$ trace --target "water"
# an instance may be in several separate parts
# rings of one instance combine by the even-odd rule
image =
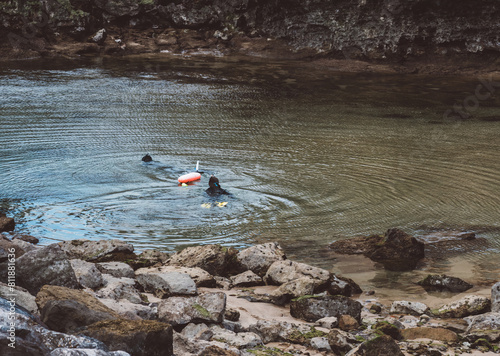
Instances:
[[[381,233],[393,226],[423,238],[433,229],[473,231],[489,242],[486,248],[462,255],[459,260],[476,268],[478,276],[488,272],[488,281],[500,278],[500,183],[500,135],[500,100],[497,96],[480,101],[471,120],[444,120],[443,113],[474,93],[479,79],[372,74],[350,74],[292,63],[270,63],[235,60],[166,60],[140,58],[73,62],[47,61],[0,64],[0,210],[17,218],[17,230],[40,237],[43,244],[70,239],[122,239],[133,243],[139,250],[152,247],[173,251],[192,244],[217,243],[238,247],[269,241],[280,241],[292,258],[329,268],[335,264],[326,246],[333,241],[362,234]],[[204,194],[210,173],[214,173],[233,196],[214,200]],[[197,161],[206,173],[199,182],[184,188],[177,184],[177,177],[194,169]],[[156,161],[147,165],[140,160],[148,151]],[[229,203],[223,208],[215,206],[221,199]],[[373,286],[382,284],[372,279]]]

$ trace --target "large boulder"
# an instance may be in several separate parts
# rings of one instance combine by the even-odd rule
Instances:
[[[173,330],[171,325],[159,321],[147,320],[108,320],[95,323],[79,330],[79,333],[94,338],[103,342],[111,351],[123,350],[134,356],[168,356],[173,355]]]
[[[325,317],[339,317],[344,314],[349,315],[356,319],[359,322],[361,322],[361,314],[362,306],[359,302],[343,296],[338,295],[336,296],[318,296],[298,298],[290,303],[290,312],[293,317],[305,320],[310,322],[314,322]]]
[[[289,302],[291,299],[313,294],[315,289],[317,285],[317,281],[307,277],[303,277],[287,282],[283,284],[269,294],[275,302],[273,303],[276,304],[283,305]]]
[[[187,247],[183,250],[172,255],[166,264],[170,265],[188,267],[199,267],[213,275],[227,276],[237,274],[238,270],[236,259],[237,250],[233,248],[228,248],[218,245],[204,245],[200,246]]]
[[[122,319],[137,320],[156,320],[158,316],[157,309],[154,305],[152,306],[141,304],[133,303],[125,299],[116,300],[112,299],[99,299],[103,304],[120,315]]]
[[[4,232],[13,231],[15,228],[15,222],[13,218],[10,218],[5,215],[6,214],[0,213],[0,232]]]
[[[351,350],[348,355],[351,356],[374,356],[383,355],[400,356],[404,355],[397,343],[393,338],[387,335],[383,335],[370,340],[363,343],[355,349]]]
[[[270,242],[249,247],[238,252],[237,256],[237,260],[244,270],[250,270],[260,276],[263,277],[266,273],[268,269],[274,262],[286,259],[286,256],[278,242]]]
[[[500,342],[500,312],[491,312],[487,313],[463,318],[469,323],[466,333],[467,339],[473,339],[470,341],[474,341],[481,338],[486,339],[490,342]]]
[[[43,285],[54,285],[72,288],[79,288],[80,284],[69,261],[68,254],[56,244],[45,246],[45,247],[28,252],[16,260],[16,283],[20,286],[25,288],[32,294],[36,294]]]
[[[437,310],[432,312],[435,315],[444,318],[463,318],[468,316],[481,314],[489,312],[491,309],[491,302],[488,298],[480,296],[472,295],[468,295],[459,300],[453,302],[448,304],[444,305]]]
[[[311,327],[303,324],[294,324],[286,321],[266,320],[260,320],[256,323],[251,325],[248,330],[259,335],[265,344],[273,342],[288,342],[292,343],[298,340],[296,338],[311,332]]]
[[[456,343],[458,340],[458,335],[454,332],[444,328],[440,328],[419,327],[415,328],[408,328],[401,330],[401,334],[406,340],[422,339],[420,338],[442,341],[450,343]]]
[[[0,297],[0,325],[3,325],[0,329],[0,355],[38,356],[43,355],[48,355],[54,350],[61,348],[77,348],[99,350],[107,350],[106,346],[102,343],[94,339],[84,336],[69,335],[54,331],[48,329],[38,321],[38,319],[23,309],[13,305],[6,299]],[[12,313],[15,313],[16,318],[13,324],[11,318]],[[15,340],[15,349],[9,346]],[[18,353],[12,353],[13,350]]]
[[[70,262],[71,266],[80,285],[84,288],[96,289],[102,286],[104,282],[101,272],[99,271],[94,263],[88,262],[82,260],[76,259],[71,259]]]
[[[167,298],[176,295],[197,295],[197,290],[196,285],[189,275],[177,272],[168,272],[166,273],[138,273],[136,278],[137,282],[141,285],[145,292],[153,293],[157,298]]]
[[[457,293],[464,292],[473,287],[472,285],[460,279],[460,278],[448,276],[444,274],[439,275],[429,275],[425,278],[417,283],[421,286],[427,291],[447,291]]]
[[[354,348],[354,346],[357,342],[355,337],[349,333],[338,329],[331,329],[328,335],[328,342],[332,351],[336,354],[342,355]]]
[[[89,325],[101,320],[118,319],[120,315],[107,307],[94,297],[84,291],[71,289],[63,287],[45,285],[36,296],[36,301],[41,313],[41,319],[47,326],[53,330],[63,332],[72,331],[79,327]]]
[[[362,290],[359,285],[352,280],[352,279],[331,274],[332,275],[328,284],[328,292],[332,295],[342,295],[348,297],[357,294],[361,294]]]
[[[263,342],[259,335],[253,332],[242,332],[238,333],[228,330],[217,325],[215,325],[210,328],[213,333],[212,340],[221,341],[232,346],[239,348],[250,348],[258,346],[263,344]]]
[[[315,281],[318,288],[327,284],[330,278],[330,272],[320,268],[289,260],[282,260],[272,263],[264,277],[265,283],[279,285],[301,278],[306,277]]]
[[[141,303],[142,301],[141,294],[136,287],[136,280],[129,278],[117,278],[107,274],[103,274],[104,287],[96,291],[95,294],[97,297],[118,300],[125,299],[133,303]]]
[[[222,323],[226,306],[226,297],[225,293],[219,292],[213,293],[205,293],[192,297],[171,297],[158,303],[158,320],[169,323],[174,326],[179,325],[186,325],[192,322],[199,323],[203,322],[212,323]]]
[[[91,262],[125,261],[131,259],[136,259],[137,256],[133,253],[134,249],[133,245],[127,243],[121,240],[107,240],[91,241],[83,239],[66,241],[58,243],[62,250],[66,252],[72,259],[79,259]]]
[[[491,306],[492,312],[499,313],[500,313],[500,282],[498,282],[492,286],[491,293],[491,301],[492,305]]]
[[[194,267],[170,266],[160,266],[156,267],[142,268],[136,270],[136,275],[147,273],[168,273],[172,272],[183,273],[188,275],[192,278],[195,283],[197,287],[207,287],[212,288],[216,286],[216,281],[214,277],[209,273],[203,269],[198,267]]]

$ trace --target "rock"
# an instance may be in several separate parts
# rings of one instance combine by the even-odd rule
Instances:
[[[6,214],[0,213],[0,233],[3,232],[13,231],[15,228],[15,222],[13,218],[10,218],[5,215]]]
[[[131,320],[155,320],[158,318],[158,314],[157,307],[154,307],[141,304],[133,303],[125,299],[116,300],[112,299],[99,299],[105,306],[119,314],[123,318]]]
[[[216,281],[214,277],[204,270],[200,268],[196,267],[191,268],[178,266],[158,266],[160,267],[141,268],[136,271],[136,275],[147,273],[167,273],[172,272],[183,273],[189,275],[194,281],[197,287],[205,287],[212,288],[216,287]],[[223,278],[222,276],[217,278]]]
[[[337,317],[327,317],[319,319],[315,323],[315,325],[328,329],[332,329],[337,327],[339,322]]]
[[[62,250],[66,252],[73,259],[80,259],[85,261],[94,262],[123,261],[131,259],[134,260],[137,256],[133,253],[134,249],[133,245],[127,243],[121,240],[108,240],[92,241],[81,239],[77,240],[65,241],[58,243]]]
[[[12,260],[12,255],[14,255],[16,259],[23,255],[26,252],[21,248],[19,248],[16,244],[0,235],[0,267],[2,267],[2,270],[7,270],[8,259]],[[0,276],[0,280],[4,279],[5,283],[7,281],[7,277],[4,273]]]
[[[121,262],[101,262],[96,264],[96,266],[100,272],[104,274],[108,274],[118,278],[123,278],[121,277],[130,278],[135,278],[135,274],[133,269],[128,264]]]
[[[464,292],[469,289],[473,287],[472,285],[460,279],[461,278],[451,277],[443,274],[441,275],[429,275],[424,279],[416,283],[420,285],[427,291],[447,291],[457,293]]]
[[[230,280],[230,279],[224,277],[216,276],[214,278],[216,283],[216,287],[222,289],[226,290],[230,290],[233,286]]]
[[[247,348],[251,348],[263,344],[262,340],[256,333],[250,332],[245,332],[237,333],[224,329],[219,326],[215,325],[210,328],[213,333],[212,340],[221,341],[225,343],[238,348],[238,349]]]
[[[224,316],[224,319],[227,320],[235,322],[239,320],[240,316],[240,312],[234,309],[226,309]]]
[[[169,323],[174,326],[179,325],[185,325],[193,322],[222,323],[226,306],[226,295],[220,291],[213,293],[204,293],[194,297],[171,297],[158,303],[158,310],[159,320]]]
[[[362,292],[361,288],[351,279],[334,275],[332,275],[329,282],[328,288],[328,292],[332,295],[342,295],[348,297],[357,294],[361,294]]]
[[[465,319],[469,324],[466,332],[467,334],[475,332],[482,331],[500,330],[500,312],[492,312],[488,313],[466,317]]]
[[[199,267],[206,271],[212,275],[227,276],[233,274],[237,271],[236,258],[237,251],[233,248],[228,248],[217,245],[204,245],[200,246],[189,247],[171,256],[171,257],[165,264],[187,267]]]
[[[49,356],[130,356],[130,354],[126,352],[122,351],[113,351],[109,352],[100,350],[92,349],[68,348],[58,348],[51,352]]]
[[[15,234],[12,236],[12,240],[21,240],[29,243],[35,245],[39,243],[39,239],[33,236],[25,234]]]
[[[491,308],[492,312],[499,313],[500,311],[500,282],[498,282],[492,286],[491,293],[491,304],[492,302]]]
[[[314,331],[310,326],[302,324],[295,324],[284,321],[266,320],[259,320],[257,323],[250,326],[248,330],[259,335],[263,343],[267,344],[271,342],[287,342],[294,343],[305,340],[305,335]]]
[[[11,242],[14,247],[15,245],[16,250],[27,252],[40,248],[30,243],[20,239],[13,239]]]
[[[106,39],[107,35],[107,33],[105,29],[104,28],[99,30],[95,33],[95,34],[91,36],[91,41],[92,41],[100,45],[103,45]]]
[[[112,299],[117,300],[125,299],[133,303],[141,303],[142,301],[141,294],[135,286],[137,282],[133,279],[129,278],[117,278],[107,274],[103,274],[102,276],[105,286],[97,291],[96,291],[95,295],[100,298]]]
[[[138,255],[136,260],[131,260],[127,262],[135,271],[140,268],[144,268],[163,264],[169,259],[170,255],[167,253],[154,249],[150,249],[144,251]]]
[[[197,324],[191,323],[185,326],[181,333],[184,337],[192,339],[196,339],[208,341],[211,339],[214,334],[213,330],[203,323],[199,324]]]
[[[231,284],[235,287],[248,287],[262,285],[263,281],[261,277],[256,274],[252,271],[248,271],[244,272],[230,278]]]
[[[311,338],[310,343],[311,347],[320,351],[330,351],[332,350],[329,344],[329,342],[327,338],[323,337],[313,337],[315,338]]]
[[[74,271],[69,261],[67,253],[62,250],[57,244],[53,244],[28,252],[16,260],[16,281],[18,285],[27,289],[32,294],[36,294],[43,285],[54,285],[71,288],[79,288],[80,286]]]
[[[354,349],[345,356],[371,356],[379,355],[404,356],[397,343],[394,339],[387,335],[383,335],[371,340],[367,341],[363,343],[356,349]]]
[[[346,331],[350,331],[355,330],[359,328],[359,324],[357,320],[351,316],[349,315],[341,315],[338,319],[338,326],[341,330]]]
[[[304,277],[309,278],[317,282],[317,288],[320,288],[326,284],[330,277],[330,273],[323,269],[305,264],[288,260],[277,261],[272,264],[264,277],[264,281],[269,284],[279,285]]]
[[[165,273],[138,273],[136,280],[142,287],[144,291],[153,293],[157,298],[165,298],[176,295],[197,295],[197,289],[195,283],[188,274],[176,272],[169,272]]]
[[[101,341],[108,346],[110,350],[123,350],[135,356],[166,356],[173,355],[173,330],[171,325],[159,321],[145,320],[108,320],[95,323],[79,330],[80,333]]]
[[[81,260],[75,259],[69,260],[69,261],[77,279],[80,285],[84,288],[96,289],[102,286],[104,282],[101,272],[97,268],[95,264]]]
[[[361,321],[361,316],[362,304],[344,296],[317,296],[319,297],[301,298],[294,300],[293,299],[290,305],[290,312],[293,317],[305,320],[310,322],[314,322],[325,317],[335,317],[339,318],[342,315],[350,315],[359,322]]]
[[[8,300],[15,295],[15,304],[25,309],[32,314],[38,314],[39,312],[38,307],[35,301],[35,296],[31,295],[27,290],[21,287],[15,286],[10,286],[6,284],[0,282],[0,297],[4,298]]]
[[[13,309],[16,316],[14,325],[15,331],[15,343],[17,355],[24,356],[31,356],[48,355],[52,351],[58,348],[80,348],[100,350],[106,350],[105,345],[98,341],[84,336],[79,336],[69,335],[50,330],[38,322],[36,318],[23,309],[17,307]],[[11,305],[7,299],[0,298],[0,325],[5,326],[10,326]],[[3,332],[9,329],[3,329],[0,332],[0,354],[5,355],[10,355],[12,348],[8,347],[5,342],[10,343],[8,334]]]
[[[269,294],[273,299],[275,304],[282,305],[289,303],[291,299],[304,296],[311,295],[313,294],[318,282],[317,281],[307,277],[303,277],[295,280],[290,281],[283,284],[271,293]]]
[[[391,305],[390,313],[403,314],[407,314],[417,316],[428,313],[430,310],[428,306],[424,304],[419,302],[399,301],[394,301]]]
[[[244,270],[250,270],[260,276],[263,277],[266,273],[268,269],[274,262],[286,259],[286,256],[278,242],[270,242],[249,247],[238,252],[237,256],[237,260]]]
[[[337,329],[332,329],[329,333],[327,339],[330,347],[332,351],[336,354],[340,354],[340,355],[344,354],[350,350],[353,349],[354,345],[357,341],[354,336],[344,331]]]
[[[418,328],[410,328],[401,330],[401,335],[406,339],[411,340],[425,338],[423,339],[428,339],[442,341],[450,343],[455,343],[459,340],[458,336],[455,332],[442,328],[416,327]]]
[[[329,246],[338,253],[353,254],[363,254],[376,262],[383,264],[386,269],[393,270],[409,270],[414,268],[419,260],[424,257],[424,244],[418,241],[413,237],[398,229],[394,228],[387,231],[384,236],[378,235],[373,235],[366,237],[361,237],[337,241]]]
[[[235,348],[221,342],[215,341],[205,341],[200,339],[196,339],[188,338],[179,333],[174,332],[174,349],[177,355],[182,356],[186,355],[215,356],[239,356],[240,354],[237,348]]]
[[[75,290],[63,287],[45,285],[36,296],[36,301],[40,311],[42,321],[51,329],[57,331],[65,332],[74,330],[79,327],[89,325],[98,321],[112,319],[116,319],[120,317],[117,313],[107,307],[94,297],[83,291],[79,290]]]
[[[384,334],[389,336],[396,340],[400,340],[404,339],[399,328],[393,324],[389,322],[385,321],[380,321],[373,325],[372,328],[374,330],[378,330]]]
[[[445,305],[440,308],[436,311],[432,311],[434,315],[444,318],[461,318],[473,315],[481,314],[491,311],[491,301],[487,298],[481,296],[469,295],[459,300]]]

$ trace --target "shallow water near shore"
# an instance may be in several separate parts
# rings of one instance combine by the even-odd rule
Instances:
[[[17,231],[40,237],[43,244],[70,239],[124,239],[140,249],[157,248],[174,251],[193,244],[218,243],[239,248],[268,241],[279,241],[292,259],[336,270],[356,280],[358,276],[365,288],[397,290],[412,296],[423,292],[413,284],[415,278],[426,273],[448,273],[484,287],[500,279],[500,159],[500,96],[477,101],[470,120],[453,120],[442,117],[448,109],[472,96],[480,82],[478,78],[437,77],[387,74],[350,74],[294,63],[251,62],[238,59],[168,59],[138,57],[134,59],[105,59],[82,61],[38,61],[2,63],[0,67],[0,209],[17,219]],[[388,272],[368,261],[333,255],[327,245],[333,241],[363,234],[381,233],[396,226],[424,240],[440,239],[433,230],[473,231],[487,243],[448,259],[423,261],[416,272]],[[217,174],[223,187],[232,193],[232,197],[210,198],[204,193],[211,173]],[[177,177],[194,169],[197,161],[205,173],[200,181],[186,187],[178,186]],[[145,164],[140,158],[149,152],[156,161]],[[224,208],[214,204],[222,200],[229,202]]]

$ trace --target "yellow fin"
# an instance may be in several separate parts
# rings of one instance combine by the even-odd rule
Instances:
[[[204,203],[200,205],[202,206],[200,207],[205,208],[210,208],[212,207],[211,203]]]
[[[227,202],[216,202],[217,206],[220,207],[224,207],[229,203]]]

